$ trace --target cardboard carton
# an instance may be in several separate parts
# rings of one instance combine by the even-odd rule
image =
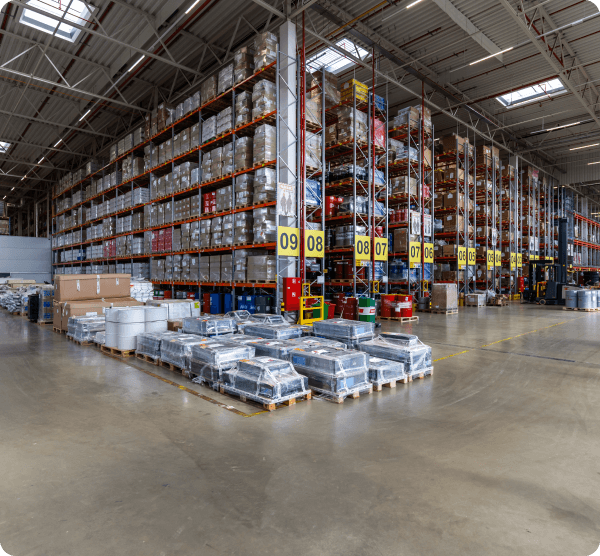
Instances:
[[[96,275],[81,274],[77,275],[55,275],[55,300],[60,301],[71,301],[110,298],[130,297],[130,284],[131,278],[130,274],[104,274]]]

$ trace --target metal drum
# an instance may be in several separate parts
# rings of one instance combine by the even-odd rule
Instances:
[[[565,307],[570,308],[577,308],[578,304],[578,290],[566,290],[565,305]]]
[[[593,304],[592,290],[578,290],[578,308],[583,309],[592,309],[596,307]],[[597,300],[596,303],[597,305]]]

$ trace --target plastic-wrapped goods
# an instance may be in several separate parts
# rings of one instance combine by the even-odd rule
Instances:
[[[234,84],[237,84],[247,79],[253,75],[254,71],[254,49],[248,46],[239,49],[234,55]]]
[[[406,379],[407,375],[405,371],[404,364],[401,362],[388,360],[370,356],[369,359],[369,381],[379,386],[394,381],[398,381]]]
[[[176,332],[171,332],[151,333],[147,332],[142,334],[138,335],[136,353],[148,356],[155,359],[160,359],[161,355],[160,349],[162,340],[181,336]]]
[[[309,86],[311,99],[317,103],[320,107],[322,100],[322,93],[325,92],[325,106],[327,110],[340,103],[340,94],[337,76],[329,72],[325,71],[325,79],[323,84],[323,78],[322,71],[317,71],[312,74],[312,79]]]
[[[277,315],[266,313],[255,313],[250,316],[251,320],[258,323],[269,324],[277,324],[289,326],[290,323],[285,320],[282,315]]]
[[[244,327],[244,334],[252,335],[268,339],[274,339],[283,340],[291,338],[298,338],[302,336],[302,329],[299,327],[294,325],[274,324],[253,324]]]
[[[268,282],[276,281],[276,257],[272,255],[264,255],[260,256],[256,256],[248,257],[246,266],[247,270],[247,278],[249,281]],[[255,242],[256,240],[256,234],[255,236]]]
[[[242,334],[237,334],[228,334],[221,337],[222,339],[233,342],[244,344],[249,344],[254,341],[263,340],[264,338]]]
[[[237,327],[234,319],[225,317],[203,317],[199,318],[189,318],[183,319],[183,333],[192,334],[208,337],[231,333],[236,331]]]
[[[82,342],[93,342],[96,333],[105,330],[105,317],[99,317],[69,317],[68,322],[67,335],[77,341]]]
[[[255,71],[258,71],[276,61],[277,53],[277,36],[270,32],[265,32],[256,36],[254,42],[254,59]]]
[[[255,84],[253,88],[252,97],[253,108],[252,111],[252,120],[255,120],[264,116],[276,110],[276,84],[266,79],[262,79]]]
[[[253,204],[254,180],[254,174],[248,173],[236,177],[234,186],[235,194],[235,202],[236,206],[248,206]],[[247,164],[251,164],[251,160],[249,159]]]
[[[290,399],[310,394],[306,378],[297,373],[289,362],[267,357],[257,357],[253,359],[239,361],[236,368],[228,370],[222,372],[222,387],[224,391],[237,394],[265,404],[274,404],[281,403]]]
[[[286,340],[289,344],[306,349],[316,349],[319,347],[325,346],[330,348],[341,349],[341,350],[346,349],[346,345],[344,343],[324,338],[317,338],[305,336],[299,338],[294,338]]]
[[[306,167],[310,169],[319,169],[321,166],[321,145],[320,136],[311,132],[307,132],[306,135],[305,147],[306,161]]]
[[[421,374],[428,374],[432,372],[432,352],[431,347],[424,344],[419,340],[417,336],[406,334],[389,334],[375,339],[360,343],[359,349],[373,356],[388,360],[395,361],[403,363],[407,375],[410,376]]]
[[[244,344],[221,340],[213,340],[192,347],[191,363],[190,368],[191,374],[196,375],[201,379],[195,381],[200,383],[203,379],[213,382],[222,382],[222,378],[221,373],[225,370],[236,368],[239,360],[254,358],[254,348]]]
[[[217,114],[217,136],[219,136],[230,131],[233,127],[233,107],[229,106]]]
[[[253,147],[253,164],[254,166],[275,160],[276,156],[276,129],[273,125],[263,124],[258,126],[255,132]]]
[[[341,143],[354,140],[354,123],[356,123],[356,142],[363,143],[367,141],[367,135],[368,131],[367,126],[367,115],[364,113],[351,107],[344,106],[339,109],[339,118],[337,127],[338,133],[338,141]]]
[[[192,346],[197,345],[201,345],[208,340],[199,336],[187,334],[178,334],[177,336],[164,338],[161,342],[161,361],[169,363],[184,370],[189,371],[192,351]]]
[[[202,83],[200,92],[201,94],[201,102],[204,104],[216,97],[217,93],[217,75],[213,75],[207,79]]]
[[[341,397],[371,388],[368,379],[368,355],[359,351],[349,350],[339,350],[331,348],[318,348],[313,350],[297,348],[290,353],[290,360],[295,369],[301,374],[307,377],[309,386],[318,391],[337,397]]]
[[[350,348],[357,348],[363,342],[367,340],[372,340],[374,336],[375,323],[342,319],[328,319],[330,320],[316,321],[313,325],[314,333],[316,337],[322,337],[331,339],[345,343]]]
[[[233,64],[229,64],[220,71],[218,75],[218,94],[224,93],[226,91],[232,88],[234,75],[233,68]]]
[[[247,91],[244,91],[236,95],[235,108],[235,112],[236,116],[235,121],[235,127],[237,128],[251,122],[252,120],[252,97],[251,93]]]
[[[278,359],[288,360],[288,355],[291,350],[297,348],[297,345],[289,344],[287,340],[283,340],[264,339],[251,342],[248,345],[254,348],[257,357],[265,356],[266,357],[270,357]]]
[[[217,134],[217,116],[212,116],[203,122],[202,129],[202,144],[212,139],[216,138]],[[212,153],[211,156],[212,159]]]
[[[254,240],[254,244],[260,244],[274,242],[276,241],[277,237],[276,211],[274,207],[265,207],[252,210],[254,222],[253,226]]]
[[[254,150],[254,139],[251,137],[243,137],[236,140],[234,163],[234,170],[237,172],[252,168],[253,164]]]

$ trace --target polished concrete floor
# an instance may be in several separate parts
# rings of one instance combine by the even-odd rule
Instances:
[[[66,341],[65,337],[20,318],[0,313],[0,544],[10,556],[162,556],[197,555],[410,556],[591,555],[600,543],[600,315],[514,304],[504,308],[465,309],[457,316],[422,315],[418,326],[384,324],[384,329],[412,331],[434,347],[435,376],[338,405],[317,399],[256,416],[257,409],[176,378],[173,374],[138,361],[122,362]],[[142,370],[185,384],[220,403],[199,397]]]

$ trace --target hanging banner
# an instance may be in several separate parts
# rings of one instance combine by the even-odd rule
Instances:
[[[495,251],[495,264],[496,268],[501,268],[502,264],[502,255],[501,251]]]
[[[518,268],[522,268],[523,264],[522,258],[522,254],[520,253],[518,253],[517,256],[517,264]]]

